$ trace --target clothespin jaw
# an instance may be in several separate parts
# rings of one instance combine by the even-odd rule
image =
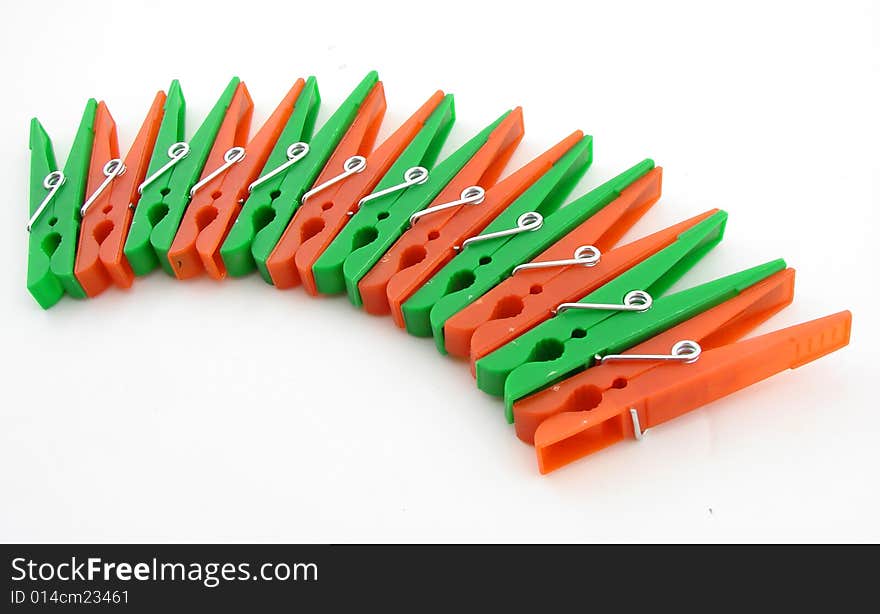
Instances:
[[[356,285],[347,282],[345,270],[365,255],[369,256],[371,244],[403,232],[403,224],[415,211],[424,207],[424,203],[408,212],[405,208],[406,202],[416,200],[420,197],[430,200],[442,187],[437,177],[441,169],[430,170],[434,165],[454,123],[455,117],[453,96],[447,93],[434,107],[429,117],[422,123],[419,131],[369,194],[359,200],[350,219],[317,259],[312,267],[316,291],[322,294],[342,294],[351,286],[359,302]],[[426,105],[434,103],[437,92]],[[415,191],[415,198],[405,198],[404,194],[411,197]],[[433,194],[430,198],[423,194]]]
[[[94,135],[94,124],[97,101],[91,98],[87,103],[63,171],[59,171],[50,139],[38,120],[32,120],[30,130],[30,146],[31,150],[29,244],[27,287],[34,298],[45,310],[59,302],[65,292],[78,299],[86,296],[74,273],[74,268],[80,217],[80,208],[83,203],[87,180],[88,168]]]
[[[462,233],[476,232],[523,190],[496,189],[490,198],[486,190],[493,186],[518,145],[523,135],[522,111],[518,108],[505,114],[474,155],[439,193],[429,207],[410,216],[409,228],[367,274],[360,280],[358,287],[366,311],[375,314],[391,313],[396,324],[404,326],[400,308],[401,304],[455,253],[453,248]]]
[[[411,121],[402,134],[391,135],[391,146],[372,153],[376,138],[386,111],[386,103],[383,83],[379,81],[374,86],[358,110],[357,115],[310,191],[303,195],[300,207],[265,262],[275,288],[284,289],[302,284],[312,296],[317,293],[311,268],[316,259],[347,221],[358,200],[375,186],[381,176],[418,128],[418,120]],[[429,109],[423,112],[425,118],[431,113]]]
[[[624,189],[653,169],[653,160],[644,160],[563,209],[559,209],[568,193],[543,202],[522,197],[500,215],[478,236],[479,242],[468,245],[466,241],[460,254],[430,280],[405,304],[403,309],[408,329],[412,334],[434,337],[438,351],[445,354],[445,341],[443,328],[447,320],[509,276],[516,266],[530,259],[595,215],[618,198]],[[642,207],[630,211],[622,210],[619,222],[629,228],[648,208]],[[541,222],[528,230],[514,234],[514,230],[524,230],[522,223],[523,217],[537,214]],[[575,182],[567,182],[567,189],[571,189]]]
[[[241,134],[241,125],[228,115],[219,133],[206,168],[222,168],[227,153],[243,146],[245,157],[224,171],[195,196],[187,211],[169,254],[169,258],[179,278],[193,277],[205,271],[216,280],[226,277],[226,270],[220,254],[220,249],[246,198],[264,183],[272,182],[276,185],[282,180],[278,176],[287,168],[305,159],[309,152],[305,140],[310,137],[318,107],[315,100],[317,92],[315,79],[310,77],[309,84],[302,79],[297,80],[256,135],[244,146],[248,134]],[[271,166],[266,162],[282,149],[285,160]],[[248,99],[248,116],[253,108]]]
[[[443,326],[444,347],[450,354],[470,360],[472,373],[475,361],[500,347],[551,316],[554,308],[561,303],[573,301],[588,294],[632,266],[675,241],[679,234],[711,214],[704,214],[635,242],[637,246],[611,250],[618,238],[660,198],[663,171],[658,166],[621,191],[620,196],[533,259],[531,263],[515,267],[509,277],[446,320]]]
[[[240,80],[235,76],[229,82],[220,97],[190,140],[184,142],[185,103],[179,83],[175,80],[169,88],[163,120],[152,154],[146,178],[140,190],[141,195],[134,213],[124,252],[136,275],[142,276],[161,266],[170,276],[175,274],[168,257],[168,253],[191,198],[191,189],[199,180],[218,133],[240,84]]]
[[[789,268],[772,275],[748,288],[738,295],[679,324],[623,352],[627,355],[658,355],[669,354],[672,347],[683,339],[697,343],[703,351],[736,341],[789,305],[794,298],[795,270]],[[532,395],[519,400],[514,405],[514,420],[517,436],[526,443],[534,444],[536,431],[542,423],[567,412],[578,413],[588,429],[597,424],[594,411],[607,391],[617,388],[625,388],[643,374],[673,360],[610,360],[599,364]]]
[[[618,378],[618,386],[626,384],[624,388],[612,388],[605,391],[594,390],[593,410],[560,413],[540,424],[534,434],[540,473],[546,473],[628,437],[641,438],[644,431],[789,369],[797,368],[847,345],[850,337],[851,313],[844,311],[832,315],[754,338],[703,352],[695,362],[688,364],[681,362],[669,363],[641,374],[633,379]]]
[[[134,208],[139,199],[138,188],[144,179],[162,119],[166,95],[160,90],[155,96],[147,115],[120,169],[114,166],[120,162],[116,125],[107,107],[103,102],[97,106],[94,143],[91,158],[89,179],[86,194],[89,205],[83,215],[75,265],[75,275],[88,296],[97,296],[113,284],[124,289],[131,287],[134,274],[123,252]]]
[[[372,70],[357,86],[311,140],[308,153],[301,161],[293,165],[282,173],[279,184],[254,191],[244,204],[220,250],[221,257],[230,277],[242,277],[256,268],[267,283],[273,283],[265,263],[280,239],[301,202],[303,196],[316,180],[333,154],[347,159],[355,154],[350,151],[344,151],[338,147],[366,99],[378,82],[378,74]]]

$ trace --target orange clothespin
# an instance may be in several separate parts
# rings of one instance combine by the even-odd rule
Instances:
[[[518,437],[535,443],[540,472],[546,473],[631,436],[639,440],[646,430],[785,370],[799,367],[849,344],[851,313],[846,311],[743,341],[735,341],[792,302],[795,270],[786,269],[755,285],[733,298],[620,354],[597,357],[597,366],[513,404]]]
[[[360,199],[370,193],[443,99],[444,93],[438,91],[406,122],[379,147],[373,153],[373,147],[386,110],[384,87],[381,81],[374,85],[353,122],[309,192],[304,195],[302,204],[267,260],[266,265],[274,285],[278,288],[291,288],[301,283],[308,293],[314,295],[318,293],[312,269],[316,261],[344,226],[356,210]]]
[[[206,161],[199,181],[190,190],[190,201],[168,253],[168,260],[178,280],[191,278],[205,272],[215,279],[225,278],[225,267],[219,255],[219,249],[240,209],[240,202],[247,194],[247,188],[261,170],[291,113],[304,81],[299,79],[251,142],[247,143],[254,105],[244,81],[238,84]]]
[[[104,101],[98,105],[95,117],[95,135],[86,190],[87,198],[81,209],[82,220],[74,270],[74,274],[88,296],[97,296],[113,284],[121,288],[131,288],[134,274],[123,250],[130,226],[134,206],[139,198],[138,187],[145,177],[164,112],[165,92],[158,91],[145,119],[124,161],[120,159],[116,125]]]
[[[573,136],[491,190],[524,135],[522,109],[518,107],[506,115],[491,133],[487,141],[444,188],[426,209],[415,214],[411,220],[411,226],[372,269],[358,283],[365,311],[374,314],[391,313],[396,324],[404,328],[401,304],[455,254],[454,248],[466,238],[477,233],[545,171],[546,167],[564,154],[581,135]]]

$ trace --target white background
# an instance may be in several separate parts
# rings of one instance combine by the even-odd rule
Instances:
[[[736,2],[717,9],[700,2],[493,3],[251,2],[6,2],[0,30],[4,91],[2,97],[0,323],[0,539],[8,541],[725,541],[878,540],[880,515],[877,396],[878,300],[875,239],[878,228],[878,5],[871,2]],[[665,168],[664,198],[629,235],[631,239],[715,206],[730,211],[727,239],[676,287],[685,287],[783,255],[798,272],[797,301],[759,330],[767,331],[849,308],[855,313],[851,346],[655,429],[640,443],[628,441],[547,476],[538,475],[533,450],[516,439],[499,402],[477,390],[464,364],[438,355],[430,340],[410,338],[385,319],[365,316],[341,298],[315,300],[300,290],[280,292],[258,280],[176,282],[159,273],[85,303],[67,300],[45,313],[26,292],[28,120],[39,115],[64,160],[86,97],[105,98],[119,123],[121,145],[126,151],[156,91],[179,77],[188,103],[188,130],[198,125],[231,75],[245,79],[257,104],[255,127],[268,115],[296,77],[315,74],[324,99],[321,123],[363,75],[375,67],[385,83],[389,106],[382,134],[387,135],[438,86],[455,94],[459,119],[445,150],[450,151],[508,107],[524,106],[527,134],[510,168],[516,168],[578,127],[595,137],[595,161],[576,196],[646,156]]]

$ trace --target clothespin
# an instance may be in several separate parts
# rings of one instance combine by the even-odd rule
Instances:
[[[427,137],[429,141],[427,147],[421,144],[407,162],[407,171],[418,171],[416,180],[426,181],[429,175],[425,164],[433,164],[448,133],[448,109],[452,104],[452,96],[446,98],[442,90],[434,93],[405,123],[373,152],[364,158],[365,167],[359,172],[312,194],[303,203],[267,261],[267,267],[276,286],[280,288],[290,287],[301,282],[306,291],[313,295],[318,293],[313,267],[324,251],[358,209],[363,198],[367,197],[416,137],[428,128]],[[379,83],[367,99],[360,115],[353,124],[345,138],[350,139],[353,133],[372,131],[372,141],[385,111],[384,91]],[[324,178],[324,174],[339,172],[330,163],[318,181],[318,185],[327,185],[335,177]],[[409,179],[398,174],[396,178],[398,184]],[[429,126],[428,121],[433,115],[439,120]],[[364,141],[363,150],[368,153]],[[439,108],[442,103],[446,109]]]
[[[259,182],[261,173],[265,177],[282,166],[288,167],[305,158],[310,153],[306,141],[310,139],[318,109],[316,80],[311,76],[308,81],[298,79],[254,137],[245,145],[253,104],[243,85],[234,98],[230,108],[241,107],[237,113],[228,113],[219,131],[195,194],[187,209],[168,255],[176,276],[182,279],[196,276],[204,271],[216,280],[226,277],[226,270],[220,255],[220,248],[255,182]],[[283,150],[285,160],[280,164],[266,165],[273,151]],[[239,162],[229,162],[240,154]],[[248,118],[248,122],[240,121],[239,116]]]
[[[120,159],[116,125],[104,101],[97,107],[86,200],[81,209],[82,219],[75,265],[75,275],[88,296],[97,296],[112,284],[125,289],[131,287],[134,274],[123,252],[134,208],[139,198],[138,187],[144,179],[163,116],[166,94],[160,90],[156,95],[145,119],[125,159]]]
[[[531,197],[534,187],[513,203],[488,225],[481,234],[466,239],[459,254],[429,280],[403,304],[402,311],[408,332],[417,336],[433,336],[438,350],[445,354],[444,326],[447,320],[510,275],[516,266],[533,257],[565,236],[617,199],[625,188],[654,168],[653,160],[645,160],[561,209],[562,199],[538,201]],[[620,235],[640,218],[648,207],[634,207],[622,210],[617,220],[623,227],[619,229]]]
[[[369,194],[360,198],[353,210],[348,211],[349,220],[323,250],[311,267],[316,291],[322,294],[340,294],[346,292],[345,265],[350,255],[363,253],[384,234],[391,234],[394,222],[389,220],[395,210],[400,212],[397,218],[407,220],[414,210],[407,214],[401,210],[401,202],[425,199],[420,208],[433,198],[441,188],[442,166],[431,170],[455,121],[454,98],[448,93],[434,108],[427,120],[421,122],[421,127]],[[403,195],[412,196],[415,190],[415,198],[406,199]],[[360,306],[355,282],[353,286]],[[398,237],[403,229],[397,231]]]
[[[220,255],[230,277],[241,277],[257,269],[267,283],[272,283],[266,262],[301,203],[302,197],[313,185],[321,172],[327,167],[333,166],[337,176],[350,169],[342,167],[344,162],[360,153],[363,143],[357,139],[347,141],[343,138],[358,115],[366,100],[378,83],[378,74],[372,70],[357,86],[309,142],[309,152],[304,158],[255,188],[243,205],[239,215],[220,249]]]
[[[848,310],[739,342],[733,342],[783,305],[772,302],[787,282],[781,278],[769,278],[769,284],[747,304],[735,302],[746,297],[745,293],[694,319],[684,323],[620,355],[602,355],[602,364],[559,384],[554,407],[547,391],[523,400],[517,409],[517,417],[555,408],[553,412],[537,425],[534,437],[540,472],[546,473],[628,437],[641,438],[647,430],[788,369],[795,369],[847,345],[849,341],[852,315]]]
[[[169,88],[162,122],[144,182],[139,186],[140,198],[135,209],[124,252],[135,274],[140,277],[160,266],[170,275],[174,275],[168,253],[190,200],[192,188],[199,180],[219,130],[231,108],[232,101],[239,88],[240,80],[233,77],[190,141],[184,141],[185,101],[178,81],[174,80]]]
[[[392,169],[327,249],[315,265],[314,270],[319,291],[326,293],[342,292],[343,285],[353,305],[360,307],[364,304],[358,284],[408,228],[411,216],[424,209],[446,189],[455,192],[457,198],[462,188],[471,186],[473,175],[485,171],[486,157],[481,152],[496,148],[497,131],[510,114],[506,113],[468,141],[430,171],[427,181],[420,183],[414,181],[404,189],[389,191],[399,185],[403,168]],[[450,103],[444,129],[449,130],[454,120],[454,108]],[[490,160],[491,173],[496,172]]]
[[[717,346],[734,341],[762,323],[789,305],[794,298],[795,270],[788,268],[774,274],[746,289],[739,294],[623,352],[628,355],[669,353],[668,361],[679,362],[689,361],[694,357],[695,343],[708,349],[707,340]],[[561,382],[514,403],[514,423],[517,436],[526,443],[534,444],[536,431],[541,424],[556,415],[566,412],[591,411],[601,402],[604,391],[612,387],[594,387],[593,383],[603,382],[606,374],[614,373],[623,379],[617,382],[617,388],[629,386],[629,379],[658,366],[661,362],[624,360],[602,362]],[[692,342],[677,348],[678,359],[673,361],[671,347],[683,339]]]
[[[291,221],[266,259],[265,268],[276,288],[283,289],[294,287],[302,281],[307,290],[313,290],[314,286],[310,271],[299,265],[308,259],[308,252],[319,247],[323,237],[331,234],[336,223],[344,224],[345,213],[341,201],[337,202],[336,197],[341,189],[364,180],[370,181],[373,177],[368,161],[386,111],[384,86],[380,80],[373,87],[361,105],[354,120],[314,183],[312,188],[303,195]]]
[[[29,243],[27,286],[34,299],[46,310],[58,302],[65,292],[74,298],[84,298],[86,294],[75,277],[74,268],[80,219],[80,208],[84,201],[90,157],[94,135],[94,125],[97,101],[90,99],[87,103],[63,170],[59,170],[51,142],[44,128],[36,118],[31,120],[29,146],[31,151],[29,220],[27,224]]]
[[[478,385],[494,379],[493,384],[502,381],[507,420],[512,421],[512,405],[517,400],[593,365],[595,355],[624,350],[647,338],[711,307],[785,267],[784,261],[780,259],[674,294],[654,299],[649,292],[639,290],[616,294],[613,302],[592,303],[586,302],[570,303],[566,314],[598,310],[613,310],[613,317],[558,317],[543,323],[509,344],[480,360],[476,364]],[[528,343],[532,352],[505,374],[513,354],[524,349]],[[589,296],[608,295],[602,291],[615,282],[610,282]],[[562,327],[566,327],[566,338],[561,337]],[[586,356],[579,353],[584,349],[590,350]],[[573,305],[585,305],[581,309]]]
[[[684,232],[718,211],[711,210],[625,245],[606,252],[601,243],[611,243],[604,236],[595,241],[590,240],[590,223],[612,209],[605,209],[582,225],[584,231],[580,238],[574,232],[526,265],[516,268],[513,275],[448,320],[444,327],[446,346],[451,354],[470,359],[472,368],[476,361],[551,317],[557,305],[578,300],[672,243]],[[577,252],[580,258],[570,257]]]
[[[401,304],[454,255],[454,247],[467,236],[480,230],[566,151],[574,144],[561,145],[540,162],[515,177],[496,186],[495,182],[521,139],[523,133],[521,109],[517,108],[505,116],[492,133],[486,143],[434,200],[429,207],[411,215],[409,222],[410,227],[373,268],[359,281],[359,289],[367,311],[374,314],[391,313],[395,323],[403,327]]]

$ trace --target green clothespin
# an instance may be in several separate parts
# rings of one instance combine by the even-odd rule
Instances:
[[[65,292],[75,298],[84,298],[86,294],[75,277],[74,270],[80,222],[80,209],[83,205],[94,136],[94,125],[97,101],[89,98],[63,170],[58,169],[52,144],[44,128],[36,118],[31,121],[29,146],[31,151],[30,182],[30,217],[28,222],[29,242],[27,285],[29,291],[42,308],[48,309],[59,301]]]
[[[190,199],[190,189],[199,179],[218,132],[240,80],[234,76],[189,143],[184,140],[185,114],[185,101],[178,80],[173,80],[168,90],[164,115],[145,180],[141,185],[141,196],[134,213],[124,252],[136,275],[141,276],[150,272],[160,265],[170,275],[174,274],[167,256]]]
[[[272,150],[257,180],[252,183],[250,188],[249,201],[261,198],[268,202],[272,200],[271,194],[280,188],[283,180],[292,167],[300,163],[292,161],[297,157],[293,151],[297,144],[311,141],[321,102],[317,81],[313,75],[306,79],[303,88],[297,98],[291,115]],[[311,154],[309,152],[303,155],[303,160]]]
[[[242,209],[220,251],[228,273],[232,277],[242,277],[257,268],[267,284],[272,282],[265,264],[299,206],[303,194],[310,188],[352,123],[360,107],[379,79],[377,71],[371,71],[357,86],[343,103],[314,136],[309,144],[309,152],[302,160],[292,166],[267,185],[255,190],[243,205]]]
[[[441,171],[427,171],[434,165],[455,121],[454,98],[449,93],[430,116],[418,134],[382,178],[372,193],[361,201],[358,209],[348,223],[318,259],[312,268],[318,291],[323,294],[340,294],[346,291],[345,267],[351,254],[379,239],[380,227],[389,231],[393,222],[387,222],[392,215],[391,209],[408,193],[427,183],[431,183],[431,188],[421,188],[420,192],[437,194],[444,184],[435,176]]]
[[[338,267],[339,259],[343,259],[342,272],[346,291],[352,304],[360,308],[363,303],[357,284],[374,266],[409,226],[410,217],[427,206],[444,188],[487,141],[491,134],[510,112],[506,112],[486,127],[440,163],[430,172],[428,181],[367,204],[359,210],[326,250],[324,256],[332,266]],[[331,288],[338,285],[338,281],[332,281]]]
[[[433,336],[439,352],[446,354],[443,327],[447,320],[507,277],[516,265],[530,260],[615,199],[632,183],[654,168],[654,161],[646,159],[563,208],[560,208],[579,177],[575,177],[560,189],[547,192],[547,187],[554,181],[553,172],[549,173],[500,214],[481,234],[465,242],[460,253],[415,293],[402,307],[407,331],[416,336]],[[541,223],[536,223],[533,230],[527,230],[523,222],[536,213]]]
[[[492,394],[504,394],[508,420],[512,420],[512,405],[516,400],[591,366],[595,355],[608,351],[607,345],[621,351],[731,297],[741,290],[785,267],[784,261],[779,260],[662,298],[653,299],[651,292],[659,294],[676,280],[721,239],[726,216],[721,211],[692,229],[692,235],[660,252],[578,302],[560,305],[557,309],[558,315],[477,362],[478,387]]]

